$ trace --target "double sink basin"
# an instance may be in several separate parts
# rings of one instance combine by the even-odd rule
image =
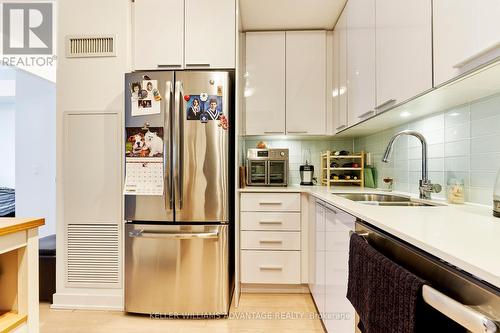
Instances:
[[[439,206],[436,204],[418,201],[408,197],[390,194],[384,194],[362,193],[333,193],[333,194],[350,200],[369,205],[386,206],[416,207],[426,207]]]

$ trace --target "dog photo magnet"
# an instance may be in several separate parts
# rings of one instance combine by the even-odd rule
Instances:
[[[125,147],[126,157],[131,158],[135,157],[142,158],[146,158],[163,157],[163,141],[164,131],[163,127],[150,127],[146,129],[139,127],[127,127],[126,129],[127,139]]]

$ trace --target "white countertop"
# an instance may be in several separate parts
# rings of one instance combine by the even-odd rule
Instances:
[[[491,207],[472,204],[452,205],[440,200],[432,201],[443,205],[431,207],[399,207],[373,206],[355,202],[331,193],[348,193],[363,192],[405,195],[418,199],[415,195],[398,192],[383,192],[371,189],[355,187],[295,186],[279,187],[246,187],[239,192],[293,192],[308,193],[319,199],[335,206],[443,260],[495,286],[500,288],[500,219],[492,216]]]

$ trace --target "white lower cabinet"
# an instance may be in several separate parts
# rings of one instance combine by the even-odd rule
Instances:
[[[315,279],[309,284],[313,298],[320,313],[324,324],[328,332],[335,332],[350,333],[355,331],[355,311],[346,297],[348,276],[348,264],[350,231],[354,229],[355,221],[354,217],[324,202],[316,200],[316,208],[315,221],[310,221],[310,225],[316,236],[308,238],[316,243],[316,251],[309,254],[309,260],[315,262],[310,264],[310,269],[314,269]]]
[[[245,250],[251,250],[255,249],[258,250],[289,250],[298,251],[300,250],[301,234],[300,232],[284,232],[278,231],[274,232],[270,231],[242,231],[241,234],[241,248]]]
[[[265,251],[241,250],[241,269],[242,283],[273,284],[300,284],[300,251]]]
[[[350,231],[354,230],[355,218],[333,207],[327,206],[325,210],[325,312],[324,324],[329,332],[354,332],[354,310],[351,304],[346,298],[347,288]]]
[[[284,284],[299,285],[301,281],[301,240],[301,193],[267,193],[242,193],[240,197],[240,219],[241,223],[240,230],[240,261],[241,283],[252,284]]]
[[[325,206],[320,202],[316,202],[315,227],[316,238],[315,251],[315,276],[313,296],[318,310],[320,314],[324,314],[325,310]]]

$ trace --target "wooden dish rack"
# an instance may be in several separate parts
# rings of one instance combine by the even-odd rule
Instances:
[[[327,151],[321,154],[321,184],[326,186],[339,185],[357,185],[363,187],[364,185],[364,153],[363,151],[355,153],[351,155],[334,155],[334,152],[330,151]],[[358,177],[358,179],[348,179],[350,180],[343,179],[335,180],[330,178],[332,172],[336,172],[339,171],[343,174],[347,171],[351,174],[355,173]],[[357,161],[360,166],[356,168],[348,167],[331,167],[331,163],[334,161],[338,161],[338,163],[344,162],[344,163]]]

